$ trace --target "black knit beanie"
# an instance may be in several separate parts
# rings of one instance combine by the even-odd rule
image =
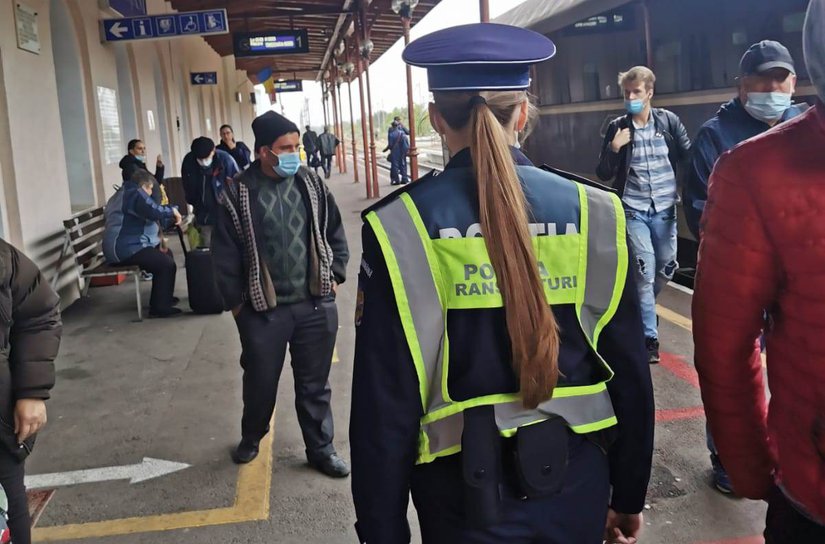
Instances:
[[[268,111],[255,119],[252,123],[252,127],[255,138],[255,153],[263,146],[270,146],[279,138],[285,134],[294,132],[300,134],[298,127],[291,121],[285,117],[273,111]]]

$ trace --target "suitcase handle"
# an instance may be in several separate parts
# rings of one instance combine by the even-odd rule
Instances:
[[[180,225],[175,225],[175,229],[178,233],[184,257],[188,254],[188,250],[186,246],[184,233]]]

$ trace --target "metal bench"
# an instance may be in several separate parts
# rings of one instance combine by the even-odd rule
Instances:
[[[105,224],[104,207],[100,207],[76,214],[63,222],[66,235],[63,247],[58,262],[62,263],[70,249],[74,254],[75,261],[79,271],[78,280],[78,286],[83,297],[87,297],[91,278],[113,276],[124,274],[133,276],[134,280],[137,305],[138,320],[142,321],[142,307],[140,289],[140,269],[137,265],[120,266],[107,264],[103,255],[102,247]],[[58,273],[52,281],[52,287],[57,289]]]

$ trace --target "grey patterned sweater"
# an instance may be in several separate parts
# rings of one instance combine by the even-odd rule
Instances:
[[[237,176],[234,182],[225,184],[222,200],[221,213],[212,241],[216,280],[224,300],[224,307],[227,311],[247,301],[260,313],[275,308],[279,303],[288,303],[293,297],[288,292],[284,301],[276,289],[276,285],[287,286],[295,277],[289,273],[285,275],[293,278],[284,283],[280,283],[286,277],[279,274],[273,279],[272,266],[283,265],[275,254],[280,248],[267,247],[267,240],[277,234],[271,215],[268,221],[265,212],[268,206],[287,205],[286,201],[278,202],[277,195],[268,194],[274,183],[284,183],[268,177],[262,172],[259,160]],[[306,240],[306,274],[293,270],[295,274],[302,274],[306,279],[305,289],[291,285],[317,298],[331,295],[333,281],[339,284],[345,281],[348,249],[340,213],[333,196],[322,180],[308,168],[302,166],[293,181],[301,197],[297,206],[303,206],[306,228],[296,229],[296,233],[288,234],[286,246],[289,246],[298,230],[302,230]],[[290,215],[288,221],[300,221],[302,214]],[[267,189],[262,196],[260,188],[266,184]],[[282,195],[293,201],[296,195]]]

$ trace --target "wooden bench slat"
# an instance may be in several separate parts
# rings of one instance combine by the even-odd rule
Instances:
[[[97,241],[97,239],[102,240],[105,230],[105,228],[101,226],[100,228],[93,231],[90,231],[78,236],[78,237],[72,239],[72,245],[76,247],[81,246],[90,241]]]

